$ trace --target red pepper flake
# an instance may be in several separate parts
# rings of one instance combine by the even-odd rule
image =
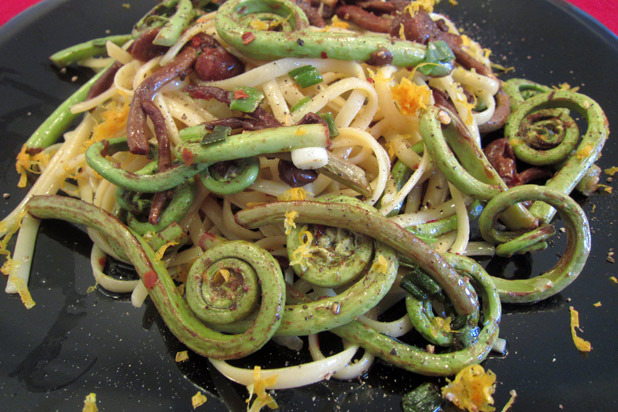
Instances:
[[[99,258],[98,262],[101,267],[104,267],[106,263],[106,256],[102,256],[104,257]]]
[[[107,157],[108,155],[109,140],[105,140],[104,139],[102,143],[103,147],[101,151],[101,156],[103,157]]]
[[[158,281],[158,277],[156,273],[152,270],[151,270],[147,272],[142,276],[142,277],[144,285],[147,289],[151,289],[155,286]]]
[[[321,54],[320,53],[322,59],[327,59],[328,57],[327,53],[324,51],[322,51]]]
[[[234,93],[234,99],[245,99],[251,96],[244,91],[242,90],[235,90]]]
[[[187,149],[185,149],[187,148],[183,149],[182,154],[183,159],[186,165],[189,166],[193,163],[193,153]]]
[[[247,45],[248,44],[255,40],[255,35],[251,32],[245,32],[241,37],[243,44]]]
[[[375,80],[374,79],[370,77],[370,78],[367,79],[367,80],[370,84],[374,84],[375,82]]]
[[[425,223],[431,223],[436,222],[439,220],[437,219],[432,219],[430,220],[429,220]]]

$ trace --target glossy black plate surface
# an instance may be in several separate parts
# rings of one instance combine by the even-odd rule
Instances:
[[[119,411],[191,410],[190,399],[199,389],[207,393],[208,402],[198,410],[245,410],[246,389],[223,378],[203,359],[193,354],[186,363],[175,364],[173,355],[184,347],[169,333],[151,304],[135,310],[126,299],[112,297],[99,290],[93,293],[85,292],[93,283],[88,260],[91,242],[80,228],[52,220],[42,224],[29,288],[37,305],[27,312],[15,296],[0,295],[0,411],[80,411],[86,394],[96,392],[100,410]],[[484,365],[496,373],[499,381],[495,398],[499,411],[508,399],[511,388],[519,394],[512,411],[617,411],[618,361],[616,322],[618,286],[608,279],[618,273],[617,267],[605,259],[616,242],[616,194],[597,194],[588,200],[579,198],[588,214],[593,232],[593,252],[583,273],[573,286],[546,302],[520,307],[506,306],[500,335],[508,340],[509,355],[489,358]],[[0,200],[0,212],[4,217],[19,201],[23,193],[16,188],[18,178],[14,170],[14,159],[24,141],[42,120],[89,75],[75,70],[62,75],[45,60],[55,51],[75,43],[111,33],[124,33],[154,2],[143,0],[47,0],[0,28],[0,189],[12,197]],[[494,61],[517,69],[512,75],[551,85],[568,82],[597,100],[605,110],[612,126],[618,124],[618,103],[614,78],[618,64],[618,39],[586,16],[564,3],[543,0],[467,0],[454,7],[444,1],[440,8],[471,36],[493,50]],[[349,382],[328,381],[303,388],[276,392],[276,398],[283,411],[324,410],[400,410],[400,397],[425,379],[378,362],[365,380]],[[569,305],[579,310],[585,338],[593,344],[593,351],[584,355],[575,349],[569,332]],[[551,265],[564,242],[556,241],[556,248],[533,261],[523,258],[507,266],[507,271],[538,271]],[[618,144],[610,137],[599,165],[605,168],[618,164]],[[265,364],[276,352],[254,357],[257,363]],[[294,359],[286,351],[275,357]],[[500,269],[501,262],[490,262],[490,267]],[[600,300],[602,307],[592,306]]]

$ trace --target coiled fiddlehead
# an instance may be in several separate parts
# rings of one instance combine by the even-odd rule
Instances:
[[[261,305],[255,320],[244,333],[232,335],[220,333],[207,327],[197,318],[181,295],[162,262],[156,258],[154,251],[143,238],[131,231],[112,215],[92,205],[76,199],[58,196],[36,196],[28,204],[29,214],[41,219],[54,218],[88,226],[115,240],[135,267],[143,282],[149,290],[149,294],[161,316],[172,333],[190,349],[201,355],[218,359],[234,359],[246,356],[261,348],[276,332],[281,322],[285,300],[285,291],[284,282],[278,265],[271,265],[271,270],[258,274],[261,284]]]
[[[546,202],[557,209],[566,226],[567,242],[565,251],[559,261],[554,267],[543,274],[530,279],[509,280],[500,278],[493,278],[500,295],[501,300],[505,302],[536,302],[547,298],[561,291],[577,278],[584,266],[590,251],[590,232],[588,222],[582,209],[574,200],[560,191],[545,186],[523,185],[512,188],[507,192],[501,193],[488,202],[479,219],[479,228],[484,239],[493,243],[503,243],[497,247],[522,249],[518,243],[525,242],[530,247],[530,242],[534,243],[535,239],[530,239],[530,235],[510,232],[500,232],[496,230],[495,224],[501,213],[512,205],[528,200],[534,200]],[[545,238],[545,232],[538,235]]]

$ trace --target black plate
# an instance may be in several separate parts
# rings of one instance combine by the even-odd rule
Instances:
[[[30,288],[37,305],[27,312],[15,296],[0,296],[0,409],[29,411],[80,410],[87,393],[96,392],[101,410],[191,410],[190,398],[200,389],[208,393],[208,402],[201,410],[245,410],[246,389],[225,380],[203,359],[193,354],[189,362],[175,364],[174,355],[183,346],[168,332],[152,305],[135,310],[126,299],[113,298],[98,290],[94,293],[85,292],[93,284],[88,261],[90,241],[80,228],[56,221],[43,222],[34,259]],[[519,395],[512,411],[617,411],[618,363],[615,326],[618,286],[608,279],[617,272],[615,266],[605,260],[610,248],[616,245],[614,204],[617,195],[600,194],[581,200],[593,227],[593,248],[588,264],[577,282],[561,294],[545,302],[521,307],[506,306],[500,334],[508,340],[509,355],[488,359],[484,365],[498,374],[496,403],[500,411],[514,388]],[[72,44],[111,33],[124,33],[154,2],[148,1],[47,0],[0,28],[0,133],[2,140],[0,187],[12,197],[0,201],[1,216],[8,214],[24,193],[15,188],[18,178],[14,170],[14,159],[26,137],[77,85],[70,78],[78,76],[77,84],[87,79],[87,73],[76,71],[60,74],[45,60],[52,52]],[[582,91],[597,100],[606,111],[612,125],[618,124],[618,104],[614,80],[618,61],[618,39],[587,16],[563,2],[540,0],[465,0],[455,7],[444,1],[440,7],[471,36],[493,50],[494,59],[501,64],[518,68],[512,75],[554,85],[564,82],[582,86]],[[276,397],[282,410],[399,410],[401,395],[425,379],[378,363],[363,381],[322,383],[294,390],[278,391]],[[569,305],[579,310],[585,338],[593,343],[593,351],[584,355],[575,349],[569,332]],[[617,163],[618,145],[610,138],[599,163],[604,169]],[[533,271],[554,261],[558,248],[532,262]],[[530,270],[531,261],[520,258],[519,269]],[[262,364],[272,355],[255,357]],[[592,304],[601,300],[601,308]],[[276,357],[293,357],[285,353]]]

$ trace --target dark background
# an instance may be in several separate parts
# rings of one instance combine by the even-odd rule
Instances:
[[[245,410],[246,388],[231,383],[216,372],[205,359],[191,353],[189,362],[175,364],[173,355],[184,347],[167,331],[151,304],[135,310],[125,298],[110,296],[99,290],[89,294],[85,291],[94,283],[89,266],[90,241],[81,228],[57,221],[43,222],[34,259],[30,288],[37,305],[28,312],[16,296],[0,295],[0,411],[80,411],[86,394],[96,392],[100,410],[191,410],[190,399],[199,389],[207,394],[208,402],[198,410]],[[511,411],[616,411],[615,389],[618,385],[615,321],[618,287],[608,277],[618,274],[615,265],[605,261],[610,248],[615,247],[616,194],[602,193],[581,201],[590,221],[593,234],[592,254],[580,278],[564,292],[538,305],[505,306],[500,335],[508,340],[508,356],[489,358],[483,365],[496,373],[499,381],[495,398],[498,411],[507,402],[511,388],[520,395]],[[47,0],[0,28],[0,190],[13,196],[0,200],[0,215],[7,215],[25,193],[16,189],[15,154],[37,125],[89,75],[84,72],[70,70],[63,76],[50,66],[45,57],[64,47],[107,34],[125,33],[154,2],[146,1]],[[508,76],[525,77],[551,86],[567,81],[598,101],[605,110],[611,125],[618,123],[615,76],[618,59],[618,39],[566,3],[536,0],[464,0],[456,8],[444,1],[440,7],[468,34],[493,50],[493,60],[505,66],[516,66],[516,71]],[[400,396],[426,379],[378,362],[363,381],[343,382],[329,381],[293,390],[277,391],[275,396],[283,411],[322,410],[400,410]],[[491,271],[538,273],[554,264],[565,239],[556,241],[553,250],[533,259],[521,258],[512,263],[496,260],[488,263]],[[584,332],[579,334],[592,343],[593,351],[587,354],[577,352],[570,335],[568,306],[578,309]],[[272,357],[294,361],[294,354],[268,346],[265,355],[254,356],[252,360],[265,366]],[[610,136],[599,164],[604,168],[617,165],[618,147]],[[603,306],[592,307],[599,300]]]

